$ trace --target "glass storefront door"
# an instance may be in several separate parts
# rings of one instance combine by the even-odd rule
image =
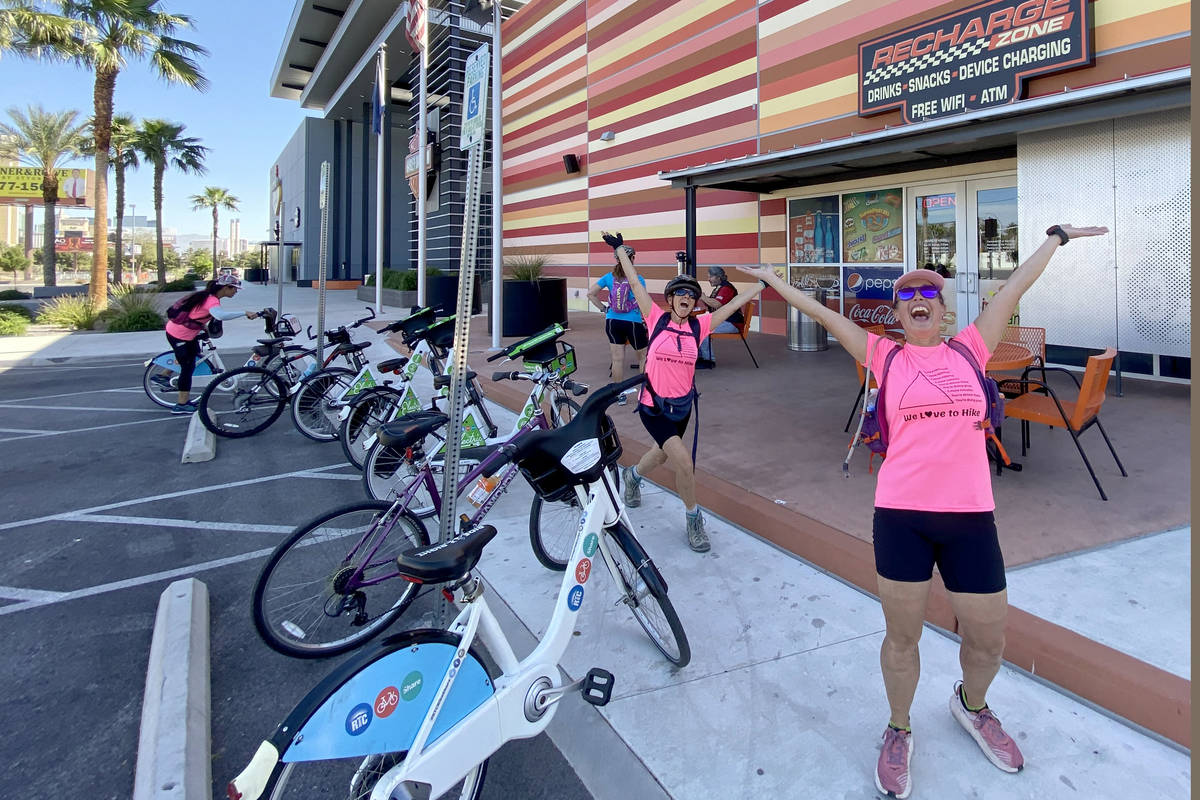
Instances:
[[[917,186],[908,188],[908,241],[913,243],[906,267],[910,269],[925,268],[939,272],[946,280],[945,296],[947,307],[943,335],[951,335],[972,322],[1019,263],[1017,248],[1018,230],[1015,176]]]

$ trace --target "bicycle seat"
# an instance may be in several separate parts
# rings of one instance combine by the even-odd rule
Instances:
[[[478,563],[483,549],[498,533],[493,525],[482,525],[443,544],[438,544],[401,553],[395,560],[402,576],[424,583],[437,583],[453,581],[464,576]]]
[[[380,425],[376,433],[378,442],[383,446],[405,448],[424,439],[429,433],[445,425],[449,418],[443,412],[424,410],[407,414],[395,420]]]
[[[287,339],[283,337],[277,337],[273,338],[262,338],[255,340],[259,343],[269,347],[287,341]]]
[[[400,357],[383,361],[377,365],[379,370],[383,372],[399,372],[410,360],[406,357]]]
[[[339,352],[343,354],[348,354],[362,351],[371,345],[371,342],[359,342],[361,343],[347,344],[340,347]]]
[[[440,389],[450,385],[451,375],[438,375],[434,377],[433,383],[434,389]],[[476,372],[469,370],[466,373],[468,382],[473,381],[477,376]]]

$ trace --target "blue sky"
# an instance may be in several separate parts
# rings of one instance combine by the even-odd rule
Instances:
[[[223,187],[240,199],[240,212],[221,211],[220,236],[228,236],[228,218],[241,217],[241,237],[253,242],[266,238],[269,214],[269,175],[273,163],[306,114],[297,102],[269,97],[270,79],[296,0],[164,0],[164,9],[193,18],[193,28],[178,37],[198,43],[211,52],[199,62],[211,85],[205,94],[155,78],[147,62],[130,61],[117,78],[114,109],[140,119],[154,116],[186,125],[185,134],[199,138],[209,150],[206,175],[185,175],[168,170],[164,179],[164,224],[183,234],[208,234],[211,230],[211,211],[192,211],[187,198],[209,186]],[[51,111],[78,110],[82,120],[92,114],[93,74],[73,65],[28,61],[5,56],[0,62],[3,109],[38,104]],[[136,204],[136,214],[153,217],[151,168],[143,166],[128,176],[127,205]],[[110,219],[114,200],[110,178]],[[78,165],[93,166],[90,158]]]

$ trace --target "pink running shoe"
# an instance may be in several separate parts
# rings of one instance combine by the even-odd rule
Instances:
[[[970,712],[961,701],[961,681],[955,684],[954,692],[949,704],[952,715],[973,738],[987,758],[998,768],[1009,773],[1019,772],[1024,766],[1023,756],[1016,743],[1003,729],[1000,721],[987,705],[978,712]]]
[[[911,732],[896,729],[889,724],[883,735],[883,743],[877,765],[875,776],[875,782],[878,790],[885,796],[904,800],[911,794],[911,785],[909,768],[913,745]]]

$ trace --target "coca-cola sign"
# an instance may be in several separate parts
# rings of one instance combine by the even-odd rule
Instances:
[[[847,304],[847,310],[846,314],[850,320],[861,326],[874,325],[897,326],[897,322],[890,303],[881,303],[877,301],[854,301]]]

